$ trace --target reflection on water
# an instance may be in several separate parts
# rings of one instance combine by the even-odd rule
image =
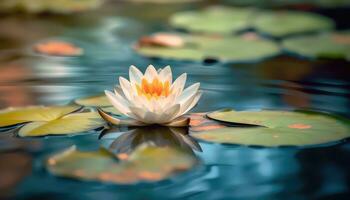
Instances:
[[[143,144],[145,144],[157,147],[168,147],[180,148],[188,152],[193,153],[192,149],[197,151],[201,151],[200,145],[192,138],[188,134],[188,128],[181,128],[158,126],[152,126],[148,127],[141,127],[131,130],[125,132],[121,132],[118,128],[107,129],[102,132],[100,136],[101,140],[107,140],[101,143],[106,144],[108,149],[117,155],[121,155],[128,154],[132,153],[136,148]]]
[[[0,153],[0,194],[9,195],[16,199],[185,199],[348,199],[350,188],[350,146],[347,141],[336,146],[307,149],[291,148],[257,148],[202,143],[196,144],[183,130],[144,128],[119,132],[112,129],[102,133],[69,137],[50,137],[37,139],[40,143],[40,148],[29,146],[17,148],[11,147]],[[117,82],[117,76],[127,76],[128,68],[132,63],[144,70],[149,63],[159,67],[171,64],[175,76],[188,72],[188,84],[199,82],[204,93],[201,100],[194,111],[208,111],[229,107],[239,110],[268,108],[273,109],[289,109],[302,108],[333,112],[350,117],[349,63],[341,61],[309,61],[285,56],[281,56],[253,64],[224,64],[216,63],[209,65],[198,63],[178,62],[146,59],[134,53],[130,47],[139,36],[164,29],[164,25],[159,25],[158,16],[166,17],[181,7],[175,7],[151,13],[146,9],[141,12],[134,6],[126,7],[122,3],[117,10],[77,15],[73,17],[59,16],[32,17],[26,16],[3,16],[0,21],[0,107],[32,105],[33,104],[66,104],[77,98],[101,93],[105,89],[111,89]],[[142,143],[151,143],[158,146],[176,146],[187,149],[198,156],[203,160],[203,166],[181,176],[159,183],[125,187],[113,185],[74,181],[55,177],[47,173],[42,166],[42,160],[52,153],[76,144],[79,149],[97,149],[99,145],[105,145],[118,154],[129,152]],[[31,45],[44,40],[56,38],[73,42],[85,50],[84,56],[66,58],[45,56],[36,54],[31,51]]]

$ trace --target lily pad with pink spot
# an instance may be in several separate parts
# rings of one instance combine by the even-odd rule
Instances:
[[[209,118],[234,125],[233,127],[228,126],[224,128],[205,131],[197,133],[193,132],[192,136],[199,139],[211,142],[233,144],[252,145],[272,147],[273,146],[299,146],[324,144],[332,142],[336,142],[344,139],[350,137],[350,124],[348,119],[322,113],[291,111],[243,111],[239,112],[230,110],[223,110],[210,113],[207,115]]]
[[[183,44],[175,46],[166,45],[156,45],[152,42],[142,40],[146,37],[141,38],[135,46],[135,51],[145,57],[154,58],[159,58],[167,60],[171,60],[190,61],[199,62],[207,60],[213,60],[226,63],[237,62],[255,62],[260,60],[278,55],[280,52],[279,46],[274,42],[270,40],[262,38],[257,35],[252,34],[240,36],[205,36],[185,34],[181,34],[172,34],[173,38],[176,36],[183,41]],[[162,41],[163,44],[166,42]]]

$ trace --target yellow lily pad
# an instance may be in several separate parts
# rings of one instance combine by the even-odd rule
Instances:
[[[103,150],[92,152],[83,152],[79,151],[74,147],[53,156],[47,160],[46,167],[54,175],[63,177],[72,178],[80,180],[91,181],[110,182],[120,184],[130,184],[145,181],[149,182],[162,180],[179,173],[181,171],[185,171],[190,169],[196,165],[199,161],[194,156],[178,149],[166,147],[155,147],[143,145],[135,150],[126,160],[118,160],[114,155]]]
[[[14,108],[8,108],[0,111],[0,127],[10,126],[27,122],[37,121],[41,121],[45,122],[50,121],[57,119],[62,116],[78,110],[82,107],[78,106],[48,106],[50,107],[42,106],[28,106],[30,107]]]
[[[88,107],[100,107],[103,111],[116,115],[122,115],[122,113],[112,106],[112,105],[106,96],[104,94],[102,95],[97,95],[85,97],[73,100],[76,104]]]
[[[28,123],[19,129],[18,134],[19,136],[24,137],[44,136],[47,135],[59,135],[72,134],[84,132],[102,127],[105,123],[103,119],[99,115],[97,112],[88,112],[84,113],[75,113],[69,114],[60,118],[49,121],[44,122],[40,121]]]
[[[220,143],[249,145],[268,146],[295,146],[314,145],[340,141],[346,138],[350,137],[350,131],[349,120],[342,118],[320,113],[308,112],[267,111],[245,111],[239,112],[227,110],[223,111],[219,111],[208,114],[208,117],[217,120],[230,123],[234,123],[234,125],[240,125],[244,124],[251,125],[255,125],[255,127],[250,126],[246,127],[228,127],[191,134],[193,137],[207,141]]]
[[[108,99],[103,93],[102,95],[98,95],[85,97],[77,99],[74,100],[75,103],[79,105],[85,106],[98,107],[103,107],[112,106],[112,105]]]

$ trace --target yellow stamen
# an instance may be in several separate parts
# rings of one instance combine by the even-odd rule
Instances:
[[[144,78],[143,78],[140,86],[137,83],[136,87],[138,95],[143,95],[147,97],[149,99],[153,98],[153,97],[157,99],[162,96],[167,97],[170,93],[170,82],[168,81],[162,82],[157,78],[154,79],[150,82]]]

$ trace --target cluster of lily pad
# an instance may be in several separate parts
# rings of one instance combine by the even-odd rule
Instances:
[[[156,33],[150,36],[142,37],[135,46],[135,50],[140,54],[147,57],[180,60],[200,61],[207,60],[216,60],[224,62],[248,62],[255,61],[281,54],[285,50],[293,55],[296,54],[309,58],[333,58],[349,60],[350,46],[348,41],[350,37],[347,31],[339,32],[333,31],[335,24],[332,19],[318,14],[306,12],[280,10],[274,11],[252,8],[220,7],[215,6],[198,11],[187,11],[176,13],[170,18],[170,25],[176,29],[185,31],[186,33],[175,32],[167,33]],[[276,39],[284,39],[280,42]]]
[[[116,127],[109,125],[95,112],[98,107],[107,113],[121,117],[121,113],[112,106],[105,95],[99,95],[74,100],[74,104],[63,106],[35,106],[20,108],[9,108],[0,111],[0,125],[3,130],[13,129],[18,137],[34,137],[52,135],[64,135],[96,133],[104,126],[100,138],[108,143],[107,147],[103,147],[98,151],[85,152],[78,150],[74,147],[49,157],[46,163],[47,169],[55,175],[83,180],[88,180],[128,184],[143,181],[160,181],[180,172],[185,171],[197,166],[200,162],[191,149],[201,151],[200,145],[193,139],[214,143],[271,147],[284,146],[309,146],[321,144],[330,144],[344,140],[350,136],[350,124],[348,119],[322,113],[295,111],[244,111],[222,110],[206,113],[191,113],[187,115],[190,119],[189,129],[184,128],[180,129],[158,126],[134,127],[125,127],[130,131],[120,134],[120,130]]]

